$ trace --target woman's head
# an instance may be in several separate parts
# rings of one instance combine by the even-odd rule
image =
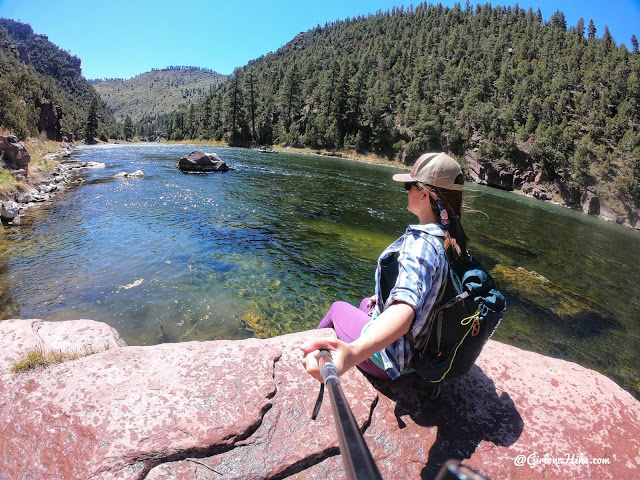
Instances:
[[[393,180],[400,182],[419,182],[419,183],[450,190],[462,191],[464,187],[462,177],[462,171],[457,161],[442,151],[441,153],[426,153],[419,157],[409,174],[397,174],[393,176]]]
[[[427,153],[419,157],[409,174],[398,174],[393,176],[394,181],[405,182],[405,186],[416,183],[423,192],[428,192],[431,209],[435,218],[440,220],[446,230],[445,249],[449,258],[454,259],[467,256],[467,237],[461,225],[462,194],[464,182],[464,176],[458,163],[451,157],[444,153]]]

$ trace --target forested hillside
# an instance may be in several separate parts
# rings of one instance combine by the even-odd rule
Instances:
[[[130,79],[114,79],[92,80],[90,81],[117,119],[124,121],[127,116],[138,124],[138,129],[147,136],[150,132],[144,126],[161,115],[180,109],[188,110],[191,105],[199,104],[205,96],[213,91],[214,87],[226,80],[227,76],[196,67],[169,67],[140,74]]]
[[[92,101],[99,96],[97,92],[82,75],[80,59],[61,49],[49,41],[45,35],[35,34],[30,26],[13,20],[0,18],[0,123],[22,139],[40,134],[43,130],[43,125],[59,120],[50,118],[59,116],[60,128],[57,133],[70,141],[85,138],[88,115]],[[108,111],[104,102],[98,102],[94,104],[97,121],[97,130],[93,132],[95,136],[117,138],[120,130],[114,118]],[[61,106],[57,114],[55,105]]]
[[[176,112],[154,123],[154,129],[174,139],[191,138],[225,139],[236,145],[284,143],[288,145],[327,149],[352,148],[393,158],[405,155],[411,161],[422,151],[442,149],[515,172],[542,174],[550,183],[559,182],[574,196],[591,187],[622,215],[637,212],[640,204],[640,57],[637,38],[621,39],[632,47],[618,46],[608,30],[597,32],[592,20],[569,27],[561,11],[545,21],[539,10],[468,4],[464,7],[420,6],[328,24],[299,35],[284,47],[235,71],[233,77],[191,112]]]

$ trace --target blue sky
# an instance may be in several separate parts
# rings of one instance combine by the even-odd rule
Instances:
[[[328,22],[404,5],[401,0],[245,0],[240,2],[208,0],[112,0],[105,2],[70,0],[0,0],[0,17],[10,18],[30,24],[36,33],[47,35],[52,42],[80,58],[84,75],[89,79],[110,77],[129,78],[152,69],[175,65],[188,65],[209,68],[223,74],[231,74],[233,69],[283,46],[297,34]],[[584,18],[587,25],[590,19],[594,20],[599,38],[607,24],[618,45],[623,42],[629,47],[632,33],[640,39],[640,0],[540,0],[534,3],[525,0],[517,2],[521,8],[540,8],[546,21],[558,9],[564,13],[569,26],[575,26],[579,18]],[[515,5],[515,2],[491,2],[492,5]],[[452,6],[455,1],[443,0],[443,6]]]

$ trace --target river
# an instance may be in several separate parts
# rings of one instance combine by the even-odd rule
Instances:
[[[178,158],[197,147],[181,145],[121,144],[78,148],[73,159],[106,163],[106,168],[82,171],[79,182],[71,184],[52,201],[29,211],[21,225],[4,228],[0,237],[0,318],[90,319],[113,325],[129,345],[147,345],[165,342],[263,337],[315,327],[332,301],[339,299],[354,303],[372,293],[376,256],[416,218],[406,211],[406,191],[390,179],[397,169],[333,158],[285,153],[267,154],[245,149],[203,147],[216,153],[234,169],[226,173],[184,174],[175,168]],[[508,301],[508,312],[493,338],[522,348],[572,361],[600,371],[640,398],[640,294],[640,233],[552,204],[479,185],[466,185],[463,223],[471,239],[470,249],[491,271]],[[142,179],[113,178],[116,173],[141,169],[145,175]]]

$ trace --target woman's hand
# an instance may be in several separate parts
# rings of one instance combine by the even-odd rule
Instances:
[[[367,304],[366,303],[367,308],[372,308],[376,305],[377,301],[377,297],[378,296],[374,295],[368,299]]]
[[[300,347],[304,353],[304,357],[301,363],[309,374],[321,382],[320,371],[317,358],[320,350],[328,350],[331,354],[332,360],[338,371],[339,376],[356,364],[353,361],[353,354],[351,345],[336,338],[327,337],[314,340],[305,344]]]

